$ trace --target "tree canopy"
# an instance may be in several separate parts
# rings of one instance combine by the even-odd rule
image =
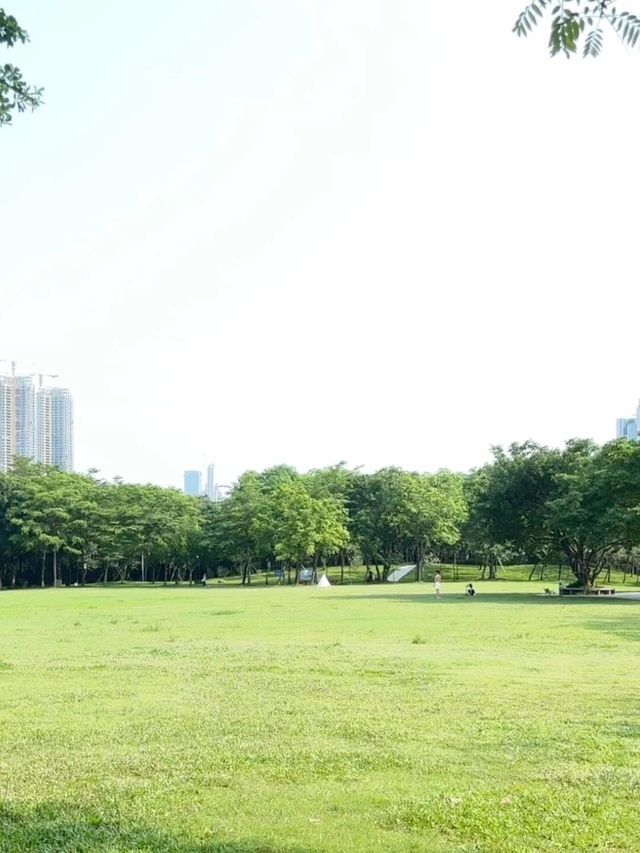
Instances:
[[[341,464],[301,474],[289,466],[276,466],[261,472],[247,471],[240,477],[226,500],[215,503],[156,486],[104,481],[93,474],[72,474],[17,458],[9,472],[0,475],[0,586],[47,585],[113,581],[192,582],[203,575],[239,574],[246,585],[260,572],[266,581],[274,568],[294,583],[301,568],[364,563],[383,581],[397,563],[415,563],[415,579],[421,580],[429,563],[461,556],[496,577],[500,565],[511,559],[534,564],[558,560],[569,566],[580,586],[593,586],[603,569],[613,563],[627,565],[640,546],[640,443],[621,439],[600,447],[587,440],[572,440],[562,449],[552,449],[529,442],[494,449],[492,462],[468,474],[410,472],[389,466],[369,475]]]
[[[10,63],[0,64],[0,126],[10,124],[14,111],[23,112],[28,109],[35,110],[42,102],[43,89],[26,83],[19,68]],[[20,26],[15,18],[0,8],[0,44],[10,48],[19,43],[26,43],[29,39],[28,33]]]

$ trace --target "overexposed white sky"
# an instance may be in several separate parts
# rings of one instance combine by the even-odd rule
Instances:
[[[134,480],[180,486],[183,470],[215,462],[218,482],[229,482],[245,470],[285,462],[304,469],[345,461],[371,470],[391,464],[418,470],[467,469],[488,459],[490,445],[532,439],[555,446],[574,436],[612,439],[617,416],[632,416],[639,395],[637,263],[640,52],[627,51],[611,34],[599,61],[548,59],[545,28],[524,42],[510,33],[524,0],[488,4],[464,0],[192,0],[114,0],[100,4],[77,0],[7,0],[6,7],[29,30],[32,44],[0,55],[46,88],[46,106],[0,130],[3,187],[0,193],[0,356],[59,376],[75,397],[76,466]]]

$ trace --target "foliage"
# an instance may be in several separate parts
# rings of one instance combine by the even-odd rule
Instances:
[[[11,123],[13,111],[23,112],[28,109],[35,110],[42,102],[43,89],[32,86],[25,81],[19,68],[12,64],[6,63],[0,66],[0,126]],[[0,45],[5,44],[9,49],[19,43],[25,43],[29,40],[28,33],[20,26],[15,18],[0,8]]]
[[[93,476],[68,473],[18,459],[10,472],[0,476],[0,585],[18,586],[138,580],[168,583],[239,573],[246,585],[259,572],[296,582],[300,568],[340,565],[343,580],[346,565],[361,560],[383,580],[397,563],[415,563],[415,579],[420,580],[430,559],[477,559],[491,579],[508,560],[529,560],[535,564],[557,564],[562,556],[581,583],[592,586],[610,558],[617,560],[640,545],[640,443],[620,440],[601,447],[577,439],[558,451],[528,442],[494,450],[494,462],[466,476],[443,471],[428,475],[389,467],[368,475],[339,465],[302,474],[287,466],[244,472],[223,503],[187,497],[173,489],[100,480]]]
[[[583,57],[598,57],[602,48],[605,28],[611,29],[627,47],[636,47],[640,34],[640,17],[627,11],[618,11],[614,0],[535,0],[524,8],[516,20],[513,30],[518,36],[525,37],[548,15],[550,16],[550,30],[548,46],[552,57],[562,53],[567,57],[576,54],[581,41]]]
[[[459,539],[459,528],[466,515],[462,478],[445,471],[433,475],[405,472],[397,468],[386,468],[371,476],[361,475],[356,480],[351,498],[352,530],[366,563],[383,564],[382,579],[386,578],[392,564],[400,559],[416,562],[416,578],[421,579],[423,566],[431,549],[438,544],[453,544]]]
[[[471,519],[470,536],[489,545],[507,545],[524,552],[535,559],[548,559],[550,554],[563,554],[578,581],[585,586],[592,586],[605,565],[608,556],[621,548],[629,549],[640,543],[640,443],[621,439],[599,447],[589,441],[571,440],[563,451],[552,450],[530,443],[511,446],[507,452],[498,447],[494,451],[494,462],[475,473],[470,494]]]

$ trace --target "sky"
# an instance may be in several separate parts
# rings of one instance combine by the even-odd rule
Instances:
[[[529,439],[557,447],[571,437],[614,438],[616,417],[633,415],[639,396],[637,263],[640,52],[627,51],[611,34],[598,61],[549,59],[544,29],[523,41],[510,31],[524,0],[434,2],[430,0],[116,0],[101,4],[77,0],[6,0],[5,7],[29,31],[31,43],[0,55],[45,89],[45,106],[0,130],[0,306],[0,359],[16,359],[20,370],[53,374],[74,393],[76,470],[99,469],[104,476],[180,487],[183,470],[215,463],[218,482],[230,483],[243,471],[286,462],[302,470],[343,462],[370,470],[393,464],[412,470],[469,469],[489,460],[491,446]]]

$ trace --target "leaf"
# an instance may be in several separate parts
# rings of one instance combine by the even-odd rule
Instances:
[[[583,57],[587,57],[589,56],[595,58],[600,54],[602,48],[603,38],[602,29],[598,28],[593,30],[587,35],[583,50]]]
[[[536,0],[524,9],[517,18],[512,30],[515,33],[520,37],[522,36],[526,37],[533,27],[535,27],[543,17],[542,9],[546,8],[550,4],[550,0]]]

